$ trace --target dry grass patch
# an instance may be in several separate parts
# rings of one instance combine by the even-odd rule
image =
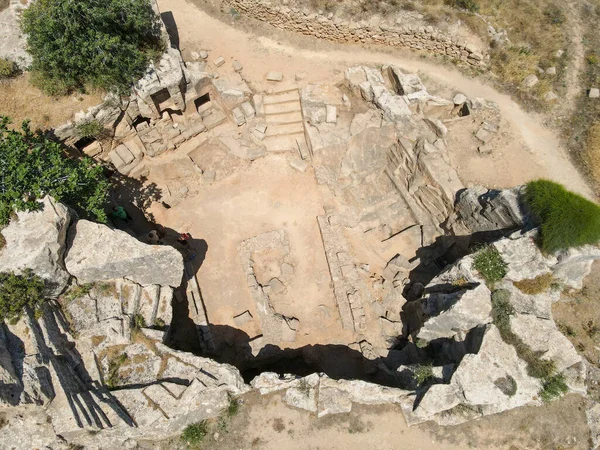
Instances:
[[[553,285],[555,281],[552,273],[548,273],[539,276],[532,279],[526,279],[513,283],[519,290],[526,294],[530,295],[534,295],[539,294],[548,290]]]
[[[584,158],[597,192],[600,191],[600,120],[593,123],[588,132],[584,154]]]

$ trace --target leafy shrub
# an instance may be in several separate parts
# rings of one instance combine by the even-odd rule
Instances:
[[[9,78],[15,76],[17,73],[17,68],[16,64],[12,61],[0,57],[0,80]]]
[[[124,364],[127,359],[127,353],[122,353],[111,358],[108,362],[108,372],[106,377],[104,381],[106,386],[110,389],[115,388],[121,381],[119,374],[120,367]]]
[[[79,138],[87,138],[100,139],[106,136],[108,131],[101,123],[96,120],[90,120],[79,123],[76,127],[76,133]]]
[[[34,274],[30,269],[26,269],[22,275],[17,275],[13,273],[0,273],[0,322],[5,321],[17,321],[26,306],[35,310],[44,300],[45,281]]]
[[[104,89],[127,91],[132,83],[143,75],[151,59],[162,50],[159,18],[152,8],[150,0],[107,0],[103,2],[92,0],[45,0],[35,2],[22,13],[21,28],[28,36],[28,50],[33,59],[32,69],[37,75],[37,81],[46,80],[40,87],[49,93],[61,91],[55,87],[71,89],[82,89],[87,85]]]
[[[553,252],[587,244],[594,244],[600,241],[600,206],[576,194],[566,190],[562,185],[546,180],[538,180],[527,183],[524,200],[530,208],[532,212],[541,222],[540,232],[538,243],[541,249],[547,252]]]
[[[31,132],[27,121],[22,123],[22,132],[8,129],[9,119],[5,117],[0,117],[0,178],[4,186],[9,187],[0,190],[0,226],[9,223],[12,212],[38,210],[41,204],[38,200],[49,194],[56,200],[63,202],[74,208],[82,218],[89,218],[101,222],[107,221],[104,207],[108,192],[109,184],[104,176],[102,167],[90,158],[73,159],[68,157],[60,144],[49,139],[40,132]]]
[[[143,316],[139,314],[135,314],[132,318],[131,327],[135,330],[139,330],[142,328],[146,327],[146,325],[145,320]]]
[[[182,432],[181,439],[189,445],[196,445],[202,442],[208,433],[208,425],[207,421],[200,422],[188,425]]]
[[[487,284],[492,284],[503,279],[507,272],[507,265],[499,252],[495,247],[488,245],[479,250],[475,255],[473,267],[480,273],[485,280]]]
[[[515,313],[514,309],[509,300],[510,298],[510,292],[504,289],[500,289],[493,292],[491,297],[492,305],[492,317],[494,323],[502,335],[503,335],[510,331],[510,316]]]
[[[418,384],[421,385],[425,383],[430,380],[434,379],[433,368],[431,364],[424,364],[426,365],[421,365],[417,367],[414,373],[415,378]]]
[[[93,286],[92,282],[87,284],[85,284],[72,286],[64,296],[65,300],[70,301],[68,302],[75,300],[84,296],[88,294],[91,290]]]
[[[564,375],[560,374],[557,374],[546,379],[543,384],[542,388],[539,393],[542,399],[547,402],[553,399],[561,396],[568,391],[568,387],[565,382]]]
[[[530,295],[534,295],[539,294],[546,291],[552,287],[554,283],[554,277],[552,273],[548,273],[546,274],[540,275],[532,279],[526,279],[513,283],[519,290],[526,294]]]
[[[599,64],[597,63],[600,62],[600,58],[595,54],[591,53],[593,54],[589,54],[586,59],[588,63],[588,64],[593,65]]]
[[[229,403],[227,409],[227,417],[231,418],[237,415],[241,406],[241,401],[237,399],[233,398],[230,398]]]

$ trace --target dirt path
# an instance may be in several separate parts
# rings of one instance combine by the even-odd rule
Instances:
[[[425,72],[430,79],[464,93],[471,98],[482,97],[497,103],[512,132],[520,138],[517,144],[503,152],[502,161],[491,158],[478,165],[487,176],[470,178],[473,167],[458,173],[466,184],[481,183],[491,186],[504,187],[543,177],[553,179],[592,199],[593,194],[567,155],[554,132],[544,126],[541,117],[526,112],[507,95],[501,93],[477,79],[470,78],[452,68],[439,65],[425,59],[420,59],[408,52],[369,51],[362,47],[336,45],[314,39],[290,37],[291,43],[287,38],[287,34],[259,24],[254,28],[260,28],[261,36],[244,32],[234,18],[227,24],[211,16],[187,0],[159,0],[160,11],[172,11],[177,26],[181,50],[188,57],[190,52],[205,49],[210,51],[209,62],[222,55],[229,62],[218,70],[222,73],[233,59],[238,59],[243,65],[245,79],[259,83],[270,69],[283,71],[285,79],[293,80],[296,73],[303,71],[309,73],[306,82],[325,80],[342,81],[344,68],[356,64],[395,64],[409,71]]]

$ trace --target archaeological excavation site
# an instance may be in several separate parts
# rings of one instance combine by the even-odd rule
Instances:
[[[555,106],[563,91],[532,91],[539,80],[546,87],[557,70],[528,75],[517,94],[483,76],[494,69],[499,48],[511,48],[511,32],[494,28],[489,16],[472,9],[436,23],[420,7],[444,2],[406,2],[405,9],[368,9],[363,1],[345,2],[250,0],[140,2],[154,22],[157,41],[153,56],[125,90],[81,87],[60,94],[35,80],[47,68],[35,53],[33,14],[48,4],[0,0],[0,60],[14,64],[15,76],[0,82],[0,116],[11,116],[0,127],[0,449],[212,448],[217,449],[351,449],[595,449],[600,443],[600,318],[598,314],[600,214],[594,185],[563,148],[557,131],[540,118],[577,108],[575,101]],[[520,102],[534,97],[547,106],[536,114]],[[473,32],[472,20],[484,21],[484,35]],[[591,90],[576,101],[596,101]],[[93,80],[102,87],[103,71]],[[123,21],[129,33],[137,26]]]

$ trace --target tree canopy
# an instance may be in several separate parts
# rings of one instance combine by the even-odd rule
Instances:
[[[38,0],[22,13],[21,28],[28,36],[28,51],[33,58],[32,69],[37,85],[51,95],[64,94],[73,89],[81,89],[88,85],[108,90],[127,91],[133,82],[143,75],[151,59],[162,50],[160,20],[148,0]]]
[[[0,225],[6,225],[15,211],[38,210],[41,204],[38,200],[48,195],[72,207],[83,217],[102,222],[107,221],[104,209],[109,187],[108,181],[103,174],[103,168],[90,158],[85,157],[76,159],[68,157],[60,143],[51,140],[40,132],[32,132],[27,122],[22,123],[22,132],[9,129],[9,119],[0,115]]]

